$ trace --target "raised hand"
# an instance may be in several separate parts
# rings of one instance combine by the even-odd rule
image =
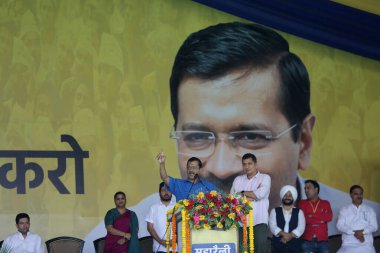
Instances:
[[[158,153],[156,157],[157,161],[160,163],[164,163],[166,159],[166,156],[164,152],[162,151]]]

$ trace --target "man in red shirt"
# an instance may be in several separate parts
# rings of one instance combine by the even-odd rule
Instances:
[[[303,253],[308,253],[312,252],[317,253],[328,253],[328,225],[327,223],[331,221],[333,216],[332,210],[329,201],[320,199],[319,194],[320,187],[317,181],[313,180],[306,180],[305,183],[305,187],[304,187],[307,198],[306,200],[300,200],[299,204],[299,208],[304,212],[306,222],[306,226],[305,231],[302,238],[303,238],[304,242],[302,247]]]

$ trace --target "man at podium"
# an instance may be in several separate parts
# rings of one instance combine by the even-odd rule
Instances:
[[[201,179],[200,175],[200,171],[202,167],[202,163],[200,159],[195,157],[191,157],[186,163],[187,173],[187,179],[180,179],[169,176],[167,174],[165,166],[165,161],[166,157],[164,152],[162,150],[156,157],[159,163],[160,172],[160,176],[163,182],[165,182],[167,189],[175,195],[177,201],[189,198],[189,195],[196,195],[200,192],[208,193],[213,190],[220,191],[218,187],[204,179]]]

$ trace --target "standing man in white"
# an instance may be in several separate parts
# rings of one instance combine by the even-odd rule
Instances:
[[[242,196],[246,196],[246,198],[252,202],[253,210],[254,231],[255,231],[254,243],[255,253],[264,253],[265,251],[267,237],[268,221],[269,196],[271,184],[271,179],[269,175],[260,173],[258,169],[256,156],[250,153],[243,154],[242,161],[243,170],[244,174],[236,177],[233,182],[231,190],[231,194],[235,195],[240,193]]]
[[[151,206],[148,214],[145,220],[147,223],[147,229],[151,235],[154,239],[153,245],[153,249],[152,249],[154,253],[162,253],[166,252],[166,237],[167,233],[171,233],[171,229],[166,227],[167,211],[173,209],[175,205],[175,200],[172,196],[172,193],[165,188],[165,183],[161,182],[159,185],[160,202],[156,203]]]

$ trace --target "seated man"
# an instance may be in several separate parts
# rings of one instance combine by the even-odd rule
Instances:
[[[339,253],[375,253],[375,249],[373,243],[373,237],[372,233],[376,232],[378,227],[375,211],[367,205],[362,203],[363,201],[363,188],[357,184],[350,187],[350,193],[352,200],[352,204],[342,207],[339,214],[337,225],[337,229],[342,232],[342,245],[338,252]]]
[[[18,231],[14,234],[9,236],[5,239],[0,251],[0,252],[15,253],[31,253],[29,252],[38,253],[44,253],[44,245],[42,240],[40,236],[36,234],[29,232],[30,224],[30,218],[28,214],[24,213],[18,213],[15,219],[16,223],[16,227]]]
[[[293,205],[298,196],[297,191],[295,187],[290,185],[286,185],[282,187],[280,192],[280,196],[282,200],[282,205],[271,210],[269,219],[269,223],[270,229],[273,235],[271,246],[271,253],[293,253],[302,251],[302,240],[300,239],[305,229],[305,219],[303,211]]]

